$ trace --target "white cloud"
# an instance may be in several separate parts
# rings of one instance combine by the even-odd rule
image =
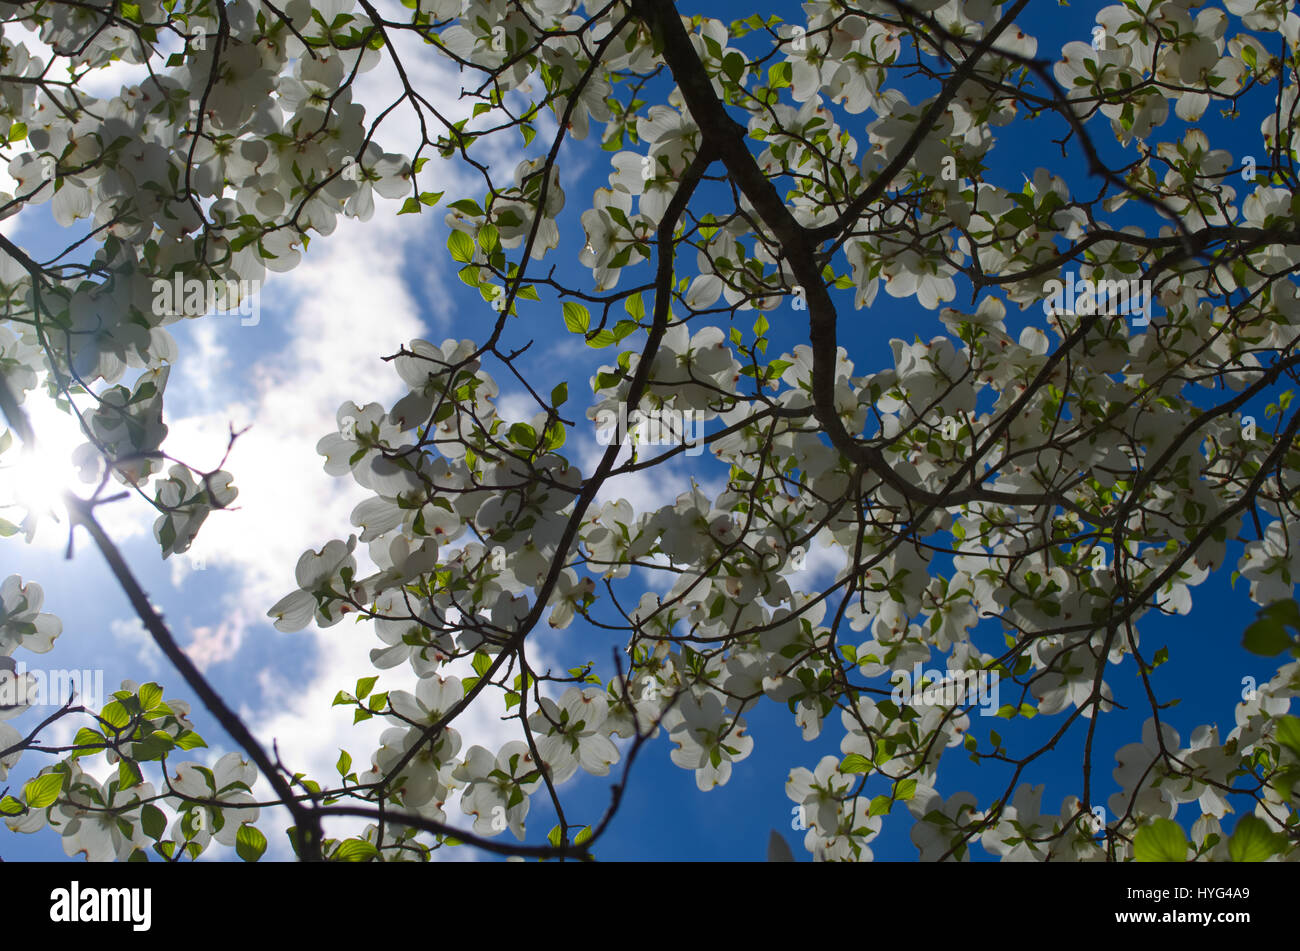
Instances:
[[[191,642],[183,649],[200,671],[205,672],[213,665],[227,661],[235,657],[243,643],[248,629],[247,621],[241,614],[228,615],[219,625],[206,625],[190,628]]]
[[[108,628],[120,657],[129,657],[129,667],[142,673],[155,674],[161,672],[163,667],[161,654],[151,636],[137,617],[123,618],[108,621]]]
[[[844,569],[848,561],[848,555],[845,548],[827,543],[818,535],[807,548],[802,570],[788,572],[786,576],[793,590],[816,591],[824,591]]]
[[[497,398],[495,402],[497,413],[506,423],[527,422],[542,409],[531,395],[525,392],[515,392],[503,391]]]
[[[707,453],[691,458],[681,453],[671,459],[648,468],[621,474],[608,479],[595,496],[595,505],[624,499],[630,502],[636,514],[644,514],[674,504],[679,496],[691,490],[693,477],[707,496],[715,496],[723,490],[722,477],[702,478],[697,460],[713,458]],[[608,446],[599,444],[593,436],[575,440],[583,473],[589,475],[595,471]],[[626,443],[620,447],[613,472],[631,460],[631,445]],[[644,461],[665,452],[667,448],[650,446],[641,448],[639,458]]]

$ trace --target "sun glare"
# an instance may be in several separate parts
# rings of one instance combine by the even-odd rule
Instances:
[[[46,415],[34,406],[33,427],[41,437],[35,448],[12,444],[0,455],[0,519],[25,531],[29,517],[33,519],[42,537],[48,532],[61,533],[66,530],[67,519],[63,493],[79,488],[81,484],[71,458],[73,451],[84,440],[69,417],[51,408],[52,419],[35,419]]]
[[[70,465],[53,454],[40,449],[32,450],[11,451],[0,465],[0,502],[7,508],[16,508],[40,517],[53,514],[62,522],[64,513],[63,494],[72,484],[67,477],[72,475]]]

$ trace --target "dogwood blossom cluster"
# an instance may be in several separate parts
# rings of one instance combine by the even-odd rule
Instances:
[[[391,198],[414,192],[413,163],[383,149],[367,134],[365,109],[353,101],[350,79],[378,63],[379,36],[362,11],[348,4],[266,6],[247,2],[224,5],[141,3],[121,12],[111,4],[6,5],[3,15],[5,161],[16,188],[0,197],[0,215],[48,204],[58,225],[91,241],[83,266],[65,268],[5,255],[6,332],[34,353],[23,372],[34,371],[81,408],[88,447],[109,461],[113,477],[138,487],[165,468],[158,453],[166,428],[161,419],[167,373],[178,352],[166,326],[188,316],[157,305],[156,283],[254,281],[294,266],[311,233],[329,234],[341,214],[366,219],[372,214],[375,193]],[[84,89],[103,69],[117,64],[141,67],[139,82],[126,83],[117,94],[98,97]],[[113,386],[127,373],[141,370],[133,384]],[[19,377],[12,383],[21,395],[33,382]]]
[[[48,828],[60,834],[66,855],[94,861],[129,860],[152,854],[169,861],[200,856],[212,841],[236,848],[242,857],[255,861],[267,847],[265,837],[253,824],[260,815],[251,791],[257,773],[237,752],[224,755],[213,766],[169,760],[170,754],[207,745],[193,729],[187,702],[163,698],[163,689],[153,682],[141,685],[126,681],[94,718],[95,727],[82,727],[74,737],[75,752],[66,760],[43,768],[23,786],[20,797],[6,796],[0,801],[0,812],[11,830],[30,834]],[[109,768],[86,770],[84,761]]]

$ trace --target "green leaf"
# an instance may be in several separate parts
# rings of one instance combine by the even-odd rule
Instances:
[[[162,810],[151,804],[147,804],[141,811],[141,828],[150,839],[159,840],[166,831],[166,817]]]
[[[206,748],[207,744],[200,735],[191,730],[185,730],[175,739],[176,745],[185,750],[203,747]]]
[[[635,321],[639,321],[645,317],[645,309],[641,294],[638,293],[626,299],[624,305],[626,311],[631,319]]]
[[[1284,599],[1272,603],[1259,612],[1260,616],[1277,621],[1296,630],[1300,630],[1300,604],[1294,599]]]
[[[74,746],[95,746],[101,748],[106,744],[104,736],[91,728],[81,727],[72,741]],[[100,749],[79,749],[70,754],[71,759],[94,755],[98,753]]]
[[[267,847],[267,841],[264,835],[254,826],[250,824],[242,824],[239,829],[236,838],[236,851],[240,858],[247,862],[257,862],[265,852]]]
[[[844,757],[839,767],[839,771],[843,773],[866,773],[872,771],[873,765],[870,760],[860,754],[854,753],[850,753]]]
[[[544,433],[544,448],[548,450],[555,450],[562,446],[566,440],[566,433],[564,428],[559,422],[547,427]]]
[[[566,328],[572,333],[586,333],[590,324],[590,313],[586,307],[578,303],[570,301],[563,304],[563,317]]]
[[[1272,657],[1291,647],[1293,640],[1287,633],[1281,621],[1271,618],[1262,618],[1246,628],[1243,639],[1243,645],[1248,651],[1261,656]]]
[[[459,230],[452,230],[448,238],[447,245],[451,253],[452,258],[458,262],[467,264],[472,261],[475,253],[475,245],[470,236]]]
[[[334,860],[349,862],[362,862],[367,861],[380,855],[377,849],[373,844],[360,839],[348,839],[341,843],[332,856]]]
[[[1174,821],[1159,817],[1150,825],[1139,830],[1134,840],[1134,859],[1140,862],[1185,862],[1188,845],[1183,829]]]
[[[162,752],[169,752],[175,747],[175,743],[170,735],[162,730],[155,730],[150,733],[148,746],[153,750],[157,750],[160,756]],[[154,756],[140,753],[139,758],[147,760],[157,758]]]
[[[482,217],[485,213],[481,207],[472,199],[466,198],[450,203],[448,207],[469,216],[476,217]]]
[[[119,760],[118,777],[118,784],[120,789],[128,789],[140,783],[143,779],[141,771],[138,765],[134,760],[124,757]]]
[[[147,711],[151,710],[162,700],[163,694],[163,688],[157,684],[150,682],[141,686],[138,692],[142,708]]]
[[[378,679],[378,676],[372,676],[359,679],[356,685],[356,699],[365,699],[370,693]],[[340,697],[346,697],[346,694],[340,693]],[[339,699],[336,696],[336,704]],[[349,702],[345,700],[342,702]]]
[[[1233,862],[1259,862],[1266,861],[1285,847],[1285,838],[1279,834],[1272,831],[1264,821],[1253,815],[1244,815],[1237,823],[1229,842],[1229,853]]]
[[[537,438],[536,433],[532,426],[526,423],[520,422],[512,425],[509,430],[509,436],[515,443],[529,449],[535,448],[537,444]]]
[[[345,776],[350,772],[350,768],[352,764],[352,756],[345,750],[341,750],[339,759],[336,764],[336,768],[340,776]]]
[[[1279,718],[1277,724],[1276,737],[1279,743],[1293,751],[1296,755],[1300,757],[1300,719],[1292,715],[1288,715]]]
[[[56,802],[62,789],[63,775],[59,773],[49,773],[35,778],[24,785],[24,797],[29,807],[34,808],[44,808]]]
[[[116,729],[124,728],[130,721],[130,715],[120,701],[115,700],[105,706],[99,715],[102,719]]]
[[[551,397],[552,406],[559,407],[568,400],[567,382],[562,381],[552,390]]]
[[[422,205],[418,199],[414,197],[407,197],[398,213],[399,214],[421,213]]]
[[[722,66],[723,72],[734,82],[738,83],[745,70],[746,62],[744,56],[738,52],[733,50],[727,53],[723,59]]]

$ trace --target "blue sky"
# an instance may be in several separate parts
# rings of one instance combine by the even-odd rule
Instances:
[[[398,202],[383,203],[370,222],[342,221],[335,234],[314,240],[301,268],[267,282],[256,327],[226,316],[172,326],[181,351],[166,394],[171,453],[204,468],[221,459],[229,425],[253,427],[237,443],[228,464],[241,491],[237,509],[212,516],[190,555],[160,562],[147,507],[134,498],[103,512],[105,522],[191,656],[266,742],[275,737],[286,760],[327,782],[341,746],[367,760],[375,730],[350,727],[351,715],[328,701],[370,670],[366,657],[376,639],[350,622],[288,635],[272,629],[265,609],[293,588],[293,566],[302,551],[353,531],[348,518],[361,490],[325,475],[314,447],[343,401],[392,403],[403,388],[383,357],[415,337],[483,339],[496,315],[457,276],[446,253],[443,208],[455,197],[481,198],[481,186],[450,166],[430,164],[431,187],[447,194],[435,211],[397,217]],[[840,752],[838,713],[829,717],[820,739],[806,744],[784,706],[767,703],[746,715],[758,745],[725,786],[703,795],[691,775],[670,763],[666,737],[643,750],[619,815],[596,854],[605,859],[762,859],[770,828],[783,832],[800,861],[806,859],[783,786],[789,770]],[[71,563],[62,557],[67,535],[49,525],[30,547],[13,538],[0,545],[0,578],[15,572],[45,588],[45,609],[61,616],[65,632],[47,656],[18,655],[32,667],[103,668],[109,691],[123,678],[162,682],[169,697],[188,698],[188,689],[147,639],[98,555],[82,539]],[[1230,730],[1245,676],[1266,680],[1276,668],[1240,649],[1241,631],[1255,615],[1243,582],[1231,587],[1227,568],[1193,591],[1194,611],[1185,618],[1148,617],[1141,626],[1144,653],[1167,643],[1172,659],[1152,675],[1157,690],[1182,702],[1165,714],[1184,739],[1202,722]],[[869,310],[853,312],[851,297],[842,294],[841,341],[862,374],[889,364],[888,340],[944,334],[937,312],[880,294]],[[597,365],[612,361],[563,331],[557,308],[532,306],[511,330],[518,341],[536,339],[520,370],[547,393],[562,366],[575,405]],[[1090,192],[1077,149],[1064,156],[1052,142],[1065,128],[1049,119],[1000,128],[986,179],[1014,189],[1039,166]],[[608,155],[588,140],[560,160],[567,201],[560,249],[547,259],[559,281],[590,288],[590,275],[569,252],[581,245],[579,215],[608,173]],[[1098,803],[1115,791],[1108,752],[1140,739],[1145,706],[1131,659],[1108,674],[1117,699],[1132,706],[1104,717],[1099,732]],[[1070,40],[1088,40],[1097,4],[1033,4],[1019,24],[1039,39],[1038,56],[1053,56]],[[1045,785],[1043,810],[1055,811],[1065,796],[1078,793],[1083,731],[1078,728],[1024,778]],[[562,633],[545,632],[535,649],[561,667],[592,661],[609,670],[607,642],[578,622]],[[971,789],[984,805],[1004,788],[1004,767],[975,767],[956,749],[944,759],[942,792]],[[39,258],[69,243],[42,207],[2,223],[5,233]],[[637,479],[617,488],[644,506],[664,504],[689,487],[688,476],[717,479],[716,469],[699,464],[671,470],[681,484]],[[611,778],[577,777],[563,788],[569,817],[595,823],[607,806]],[[1207,115],[1204,127],[1214,147],[1265,152],[1250,106],[1235,124]],[[0,854],[5,860],[65,858],[57,836],[47,831],[26,837],[2,831]],[[871,846],[877,859],[914,859],[909,816],[900,805]],[[1016,723],[973,717],[971,729],[983,742],[992,727],[1022,748],[1060,723],[1061,715]],[[807,315],[784,311],[770,317],[773,355],[805,340]],[[489,710],[456,724],[469,743],[498,744],[509,734]],[[521,388],[496,365],[503,415],[525,418],[534,412]],[[455,80],[421,60],[415,74],[455,111]],[[66,421],[38,408],[34,415],[54,448],[78,444]],[[384,103],[395,87],[386,68],[363,77],[363,102]],[[194,718],[214,757],[234,748],[203,710]],[[529,841],[541,841],[555,821],[542,795],[529,815]],[[588,471],[600,447],[584,431],[565,448]],[[1097,122],[1096,140],[1106,158],[1133,158]],[[753,4],[711,3],[705,12],[725,20],[754,12]],[[281,821],[262,820],[276,858],[288,857]],[[1043,325],[1042,312],[1011,309],[1007,329]],[[506,178],[520,156],[502,146],[492,155],[494,170]],[[47,760],[28,753],[9,779],[17,786]],[[987,651],[1001,642],[997,630],[984,625],[974,635]],[[384,671],[379,689],[411,685],[401,671]],[[839,119],[865,145],[864,116]],[[401,119],[383,144],[402,148]],[[1183,124],[1172,116],[1160,135],[1181,135]],[[761,10],[790,17],[791,4],[772,3]],[[552,129],[543,128],[529,155],[548,142]],[[11,723],[20,729],[39,718],[35,711]],[[959,284],[957,307],[966,307],[970,294]],[[748,331],[754,315],[740,314],[737,322]],[[1229,549],[1229,567],[1240,557],[1239,544]]]

